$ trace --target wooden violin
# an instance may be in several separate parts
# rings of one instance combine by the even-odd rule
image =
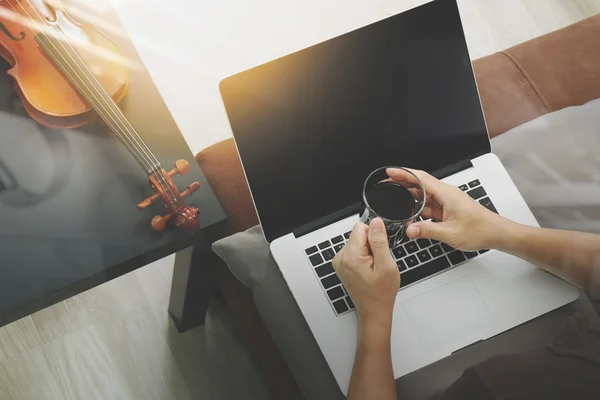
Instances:
[[[9,62],[12,67],[7,73],[12,79],[13,85],[29,115],[40,124],[55,128],[71,128],[84,125],[99,116],[117,137],[148,175],[153,194],[137,205],[139,209],[146,208],[160,197],[167,211],[167,215],[154,217],[151,224],[155,230],[163,230],[169,221],[184,231],[193,232],[199,228],[198,217],[199,209],[186,204],[183,199],[200,188],[199,182],[192,183],[181,194],[171,178],[177,174],[186,174],[190,167],[187,161],[181,159],[175,163],[176,168],[169,172],[165,170],[117,104],[125,96],[128,86],[129,69],[126,58],[121,49],[108,37],[92,25],[76,23],[61,7],[53,7],[43,0],[0,0],[0,55]]]

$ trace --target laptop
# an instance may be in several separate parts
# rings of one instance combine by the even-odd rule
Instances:
[[[519,223],[537,226],[537,222],[498,158],[492,152],[456,0],[436,0],[224,79],[219,87],[266,241],[342,392],[347,393],[357,341],[357,317],[351,300],[330,262],[345,244],[361,210],[361,186],[370,172],[381,166],[395,165],[421,169],[462,189],[483,206]],[[393,314],[392,359],[396,379],[471,345],[491,337],[577,299],[578,289],[525,261],[499,251],[461,252],[445,244],[424,240],[406,240],[392,251],[402,279]]]

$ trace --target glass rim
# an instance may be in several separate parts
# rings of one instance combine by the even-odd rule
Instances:
[[[391,166],[387,166],[383,167],[380,167],[372,171],[364,181],[362,195],[365,206],[385,222],[397,223],[400,222],[407,222],[411,220],[416,219],[422,212],[425,206],[427,197],[426,190],[423,184],[419,178],[411,171],[407,168],[403,167]],[[386,170],[388,169],[401,169],[407,172],[415,178],[420,188],[423,192],[423,198],[421,206],[412,216],[405,219],[393,220],[395,219],[389,219],[381,216],[371,207],[366,198],[366,192],[367,184],[373,175],[378,172],[382,170]]]

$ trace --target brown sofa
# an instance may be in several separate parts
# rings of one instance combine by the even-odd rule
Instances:
[[[494,137],[512,128],[545,114],[570,106],[583,104],[600,96],[600,14],[565,28],[492,55],[476,60],[473,64],[490,136]],[[292,399],[301,397],[292,375],[266,330],[254,305],[251,291],[234,278],[226,267],[220,269],[218,285],[233,316],[239,335],[253,354],[275,399]],[[228,139],[201,151],[196,158],[228,216],[229,229],[232,234],[259,224],[233,140]]]

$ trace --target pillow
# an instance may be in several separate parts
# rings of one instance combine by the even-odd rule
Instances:
[[[493,152],[499,157],[541,226],[550,228],[565,229],[600,233],[600,98],[581,106],[571,107],[546,115],[515,128],[493,139],[492,144]]]
[[[215,253],[224,260],[236,278],[253,291],[254,301],[263,321],[287,364],[290,368],[302,393],[307,400],[316,399],[340,399],[344,398],[314,338],[275,261],[271,255],[269,246],[264,237],[260,225],[243,232],[238,233],[214,243],[212,247]]]

